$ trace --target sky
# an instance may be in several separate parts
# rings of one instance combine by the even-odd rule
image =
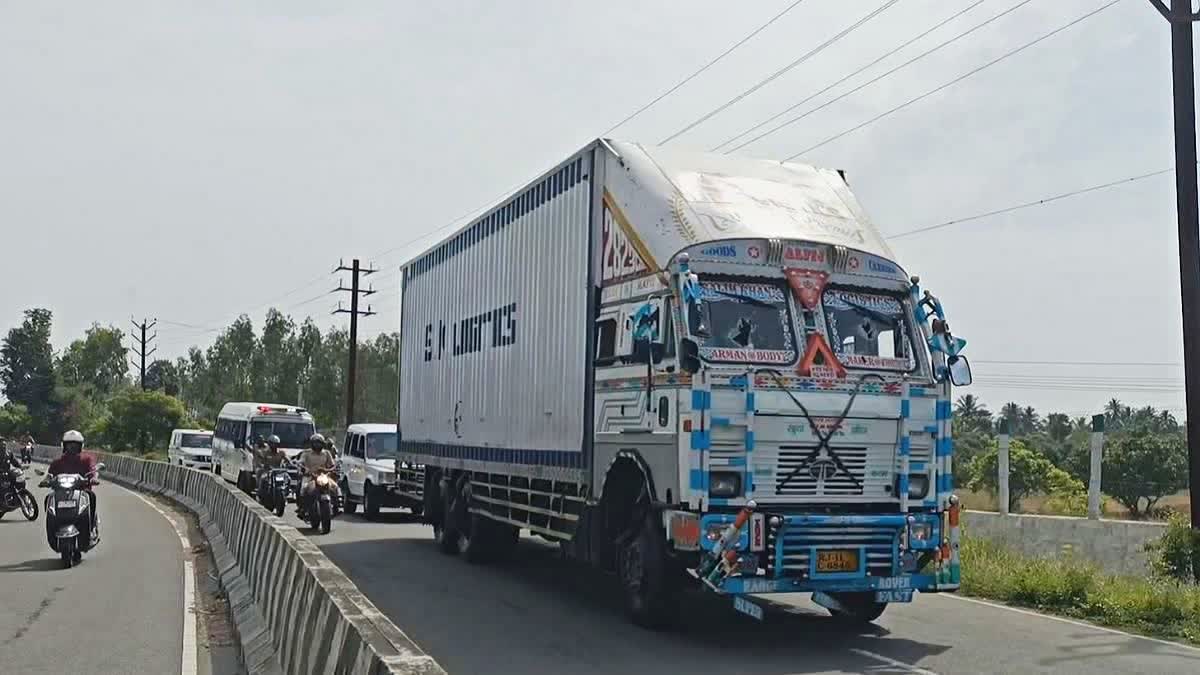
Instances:
[[[149,2],[62,3],[0,3],[0,242],[5,254],[0,330],[7,331],[29,306],[53,309],[55,348],[62,348],[94,322],[128,328],[130,316],[158,318],[158,356],[174,357],[204,345],[241,312],[260,323],[267,306],[333,326],[335,266],[356,256],[375,265],[373,315],[360,325],[364,337],[398,328],[397,267],[485,207],[589,142],[793,4],[794,0],[743,2],[645,0],[484,2]],[[1182,409],[1182,342],[1173,174],[1168,174],[890,241],[900,263],[943,300],[954,332],[967,339],[977,381],[971,390],[994,409],[1010,400],[1082,416],[1114,396],[1134,404]],[[984,70],[795,159],[842,170],[885,236],[1173,167],[1168,25],[1144,0],[1119,0],[1114,5]],[[609,135],[655,145],[886,4],[886,9],[834,43],[669,143],[706,150],[819,90],[964,8],[969,12],[797,110],[809,110],[1004,10],[1020,6],[955,43],[737,152],[772,159],[788,158],[956,78],[1111,1],[1107,0],[803,0],[727,57]]]

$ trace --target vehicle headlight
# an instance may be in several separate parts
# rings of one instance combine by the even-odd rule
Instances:
[[[710,488],[709,493],[711,497],[728,498],[738,496],[742,493],[742,474],[734,472],[712,472],[710,475]]]
[[[914,522],[909,524],[909,532],[910,540],[914,542],[922,541],[930,541],[933,537],[933,524],[929,522]]]
[[[908,492],[909,499],[919,500],[924,498],[929,493],[929,478],[927,474],[909,474],[909,488]],[[899,477],[897,477],[896,489],[898,495],[899,485]]]
[[[395,481],[396,474],[392,472],[379,472],[377,475],[377,479],[380,484],[389,484]]]

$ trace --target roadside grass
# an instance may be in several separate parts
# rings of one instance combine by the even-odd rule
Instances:
[[[961,592],[965,595],[983,598],[1161,638],[1184,641],[1200,646],[1200,586],[1159,578],[1142,578],[1107,575],[1091,564],[1078,559],[1064,558],[1029,558],[989,540],[965,537],[959,550],[963,574]]]

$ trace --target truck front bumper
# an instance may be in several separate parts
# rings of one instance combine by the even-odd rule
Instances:
[[[806,592],[842,593],[875,592],[878,602],[910,602],[913,591],[949,593],[958,589],[957,567],[951,575],[950,559],[942,560],[943,525],[941,517],[936,513],[819,515],[778,512],[765,509],[753,517],[736,544],[740,563],[731,575],[710,575],[704,583],[717,592],[737,595]],[[733,523],[737,514],[708,514],[701,518],[701,533],[713,533]],[[715,544],[711,536],[704,536],[701,545],[709,556]]]

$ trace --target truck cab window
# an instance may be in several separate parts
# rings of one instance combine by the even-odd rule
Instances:
[[[903,371],[911,370],[916,366],[909,337],[904,305],[899,299],[886,295],[829,288],[824,294],[823,303],[830,345],[841,362],[851,368]]]
[[[617,323],[616,319],[605,319],[596,322],[596,354],[595,356],[598,361],[612,359],[615,355],[617,327]]]

